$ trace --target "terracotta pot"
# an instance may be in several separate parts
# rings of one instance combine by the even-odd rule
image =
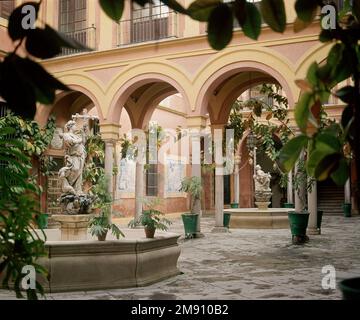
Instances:
[[[156,230],[155,228],[145,227],[144,230],[145,230],[146,238],[154,238],[154,235]]]
[[[107,232],[107,231],[103,233],[102,234],[97,236],[99,241],[105,241],[106,240]]]

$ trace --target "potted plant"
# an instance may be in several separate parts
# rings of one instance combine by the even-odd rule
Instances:
[[[109,221],[108,215],[104,212],[101,212],[101,214],[92,218],[89,224],[91,236],[97,236],[98,240],[101,241],[105,241],[108,231],[111,230],[112,234],[119,240],[120,236],[124,237],[125,236],[117,226]]]
[[[164,217],[164,213],[154,208],[159,204],[160,199],[156,198],[149,201],[145,200],[145,204],[148,209],[142,211],[142,213],[139,217],[134,219],[129,222],[128,227],[134,228],[140,225],[144,226],[144,230],[145,232],[146,238],[154,238],[155,233],[156,229],[162,230],[163,231],[167,231],[169,226],[172,222]]]
[[[351,210],[352,206],[351,203],[345,203],[347,202],[343,203],[342,207],[343,209],[344,217],[351,217]]]
[[[186,213],[182,214],[182,219],[184,224],[185,234],[186,237],[192,237],[196,234],[197,228],[198,217],[198,213],[194,212],[194,210],[199,201],[200,201],[202,189],[201,180],[198,176],[191,177],[186,177],[182,180],[181,185],[180,191],[188,193],[191,196],[190,213]]]
[[[112,234],[119,240],[120,236],[124,237],[124,235],[118,227],[110,221],[111,213],[112,199],[111,195],[108,191],[108,184],[109,178],[102,174],[101,174],[96,185],[93,185],[90,192],[96,196],[95,209],[99,210],[99,215],[92,218],[89,223],[90,232],[92,236],[97,236],[99,241],[105,241],[108,231],[111,230]]]
[[[37,224],[37,226],[41,229],[46,229],[48,226],[48,222],[49,214],[47,213],[40,213],[35,215],[35,220]]]
[[[342,290],[343,299],[346,300],[360,300],[360,277],[354,277],[356,278],[351,278],[342,280],[339,285],[341,292]]]
[[[303,244],[309,240],[308,236],[306,234],[308,223],[309,217],[309,213],[307,210],[305,205],[306,201],[306,191],[301,189],[307,189],[311,188],[312,184],[312,179],[308,180],[306,172],[305,167],[305,163],[303,159],[300,159],[297,165],[297,171],[294,177],[295,192],[297,192],[300,198],[300,202],[302,205],[302,207],[295,207],[295,211],[289,211],[288,214],[289,222],[292,235],[292,244]],[[308,185],[309,180],[310,182]]]

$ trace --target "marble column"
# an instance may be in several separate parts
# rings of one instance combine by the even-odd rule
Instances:
[[[100,130],[101,136],[105,144],[105,156],[104,165],[105,175],[109,180],[108,190],[114,200],[113,172],[115,149],[115,143],[118,142],[120,125],[115,123],[100,123]],[[111,210],[109,218],[111,222],[112,205]]]
[[[288,174],[287,192],[287,203],[294,203],[293,188],[293,181],[292,172],[291,170]]]
[[[351,203],[351,192],[350,179],[348,179],[345,184],[344,189],[344,203]]]
[[[109,180],[108,189],[109,193],[113,196],[113,174],[114,156],[114,151],[115,147],[114,145],[114,141],[110,140],[105,140],[105,175]]]
[[[234,203],[238,203],[240,208],[240,172],[239,168],[241,160],[239,156],[236,156],[235,158],[235,162],[234,181]]]
[[[317,184],[315,180],[312,185],[311,192],[308,192],[308,210],[310,215],[309,216],[308,228],[307,233],[313,235],[320,234],[320,230],[317,229],[317,210],[318,212],[317,203]]]
[[[212,125],[212,129],[215,149],[214,151],[215,157],[215,214],[215,226],[211,232],[227,232],[228,230],[224,226],[223,218],[224,216],[224,172],[222,146],[224,125]]]
[[[201,137],[203,133],[202,130],[206,127],[207,121],[207,117],[199,116],[192,117],[187,117],[187,126],[189,134],[189,144],[186,152],[189,151],[191,161],[189,160],[191,167],[191,176],[195,176],[200,178],[202,181],[201,156]],[[198,213],[197,228],[195,237],[197,238],[204,237],[204,235],[201,231],[202,205],[201,207],[203,196],[200,200],[196,202],[193,209],[195,213]],[[206,193],[206,190],[202,191]]]
[[[136,164],[135,181],[135,218],[139,218],[142,213],[143,208],[144,188],[144,165],[141,163],[137,162]]]

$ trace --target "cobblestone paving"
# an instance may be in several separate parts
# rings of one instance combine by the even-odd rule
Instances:
[[[303,246],[295,246],[291,244],[290,230],[255,230],[233,229],[227,234],[211,234],[214,218],[204,217],[202,221],[202,230],[204,238],[185,240],[182,236],[179,240],[182,250],[178,265],[182,274],[150,286],[138,288],[85,292],[63,293],[47,295],[46,299],[125,299],[129,300],[150,299],[192,299],[196,300],[207,299],[222,299],[226,300],[243,299],[341,299],[340,289],[330,290],[322,289],[321,282],[323,277],[322,266],[333,265],[336,269],[336,281],[355,276],[360,276],[360,217],[347,218],[330,216],[324,216],[321,236],[310,236],[310,242]],[[175,219],[170,231],[183,233],[182,223],[179,218]],[[0,290],[0,299],[12,299],[13,295],[4,290]]]

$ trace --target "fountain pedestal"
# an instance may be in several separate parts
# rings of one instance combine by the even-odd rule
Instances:
[[[255,204],[258,208],[260,210],[266,210],[270,204],[271,202],[269,201],[272,195],[272,192],[270,191],[255,191]]]
[[[68,240],[87,240],[87,233],[89,221],[95,216],[91,214],[73,215],[67,215],[53,215],[52,218],[61,224],[61,240],[65,241]]]

